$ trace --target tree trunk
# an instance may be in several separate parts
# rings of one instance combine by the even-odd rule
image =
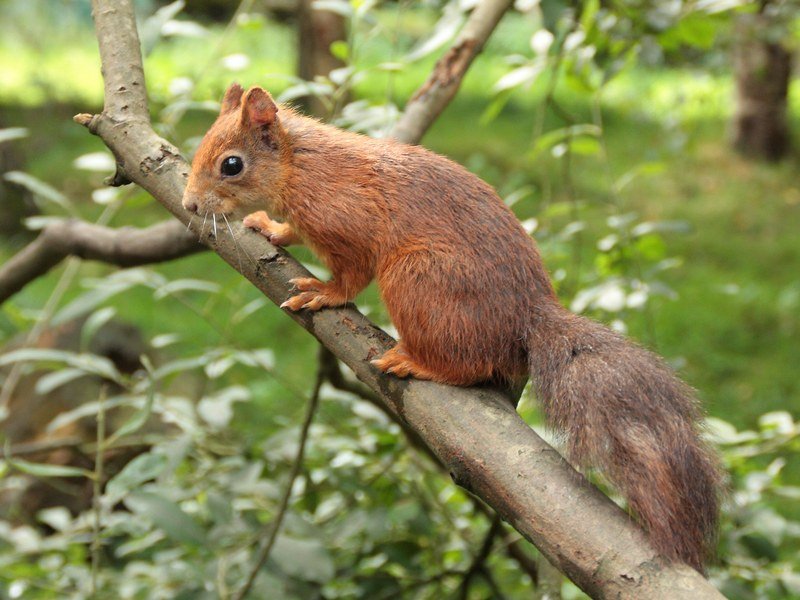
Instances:
[[[339,14],[323,10],[313,9],[313,0],[299,0],[297,5],[298,29],[298,76],[303,79],[309,81],[320,75],[325,76],[335,69],[343,66],[342,62],[331,54],[330,47],[333,42],[346,39],[346,26],[344,17]],[[306,97],[301,101],[307,111],[311,114],[322,117],[329,116],[324,104],[314,97]]]
[[[734,51],[734,66],[736,85],[736,111],[734,119],[734,144],[736,149],[745,155],[774,161],[783,158],[789,150],[790,144],[787,116],[787,96],[792,64],[792,54],[771,34],[776,28],[776,24],[763,14],[744,16],[739,22],[737,28],[738,41]]]

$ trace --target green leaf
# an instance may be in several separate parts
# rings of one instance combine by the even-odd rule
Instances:
[[[71,410],[60,413],[52,419],[46,428],[46,432],[51,432],[77,421],[83,418],[99,414],[101,402],[97,401],[83,403]],[[108,411],[119,406],[125,406],[145,400],[140,396],[131,396],[121,395],[108,398],[102,403],[106,411]]]
[[[545,61],[537,61],[532,63],[518,67],[501,77],[493,87],[493,91],[497,93],[523,85],[530,86],[544,69],[546,65]]]
[[[337,40],[332,42],[330,46],[330,53],[336,58],[343,62],[347,62],[349,58],[349,46],[346,41],[341,40]]]
[[[107,445],[111,445],[115,441],[123,437],[139,430],[147,421],[151,414],[155,396],[155,389],[154,380],[151,381],[143,406],[137,411],[110,436],[106,441]]]
[[[353,14],[353,9],[349,2],[345,0],[315,0],[312,5],[313,10],[333,12],[347,18],[351,17]]]
[[[29,230],[34,231],[38,231],[57,223],[61,223],[66,220],[62,217],[38,215],[25,218],[23,221],[24,226]]]
[[[108,502],[115,504],[129,492],[143,483],[155,478],[162,473],[168,464],[167,456],[161,454],[147,453],[138,456],[126,465],[124,469],[111,479],[106,486],[106,494]]]
[[[115,557],[119,558],[123,558],[129,555],[138,553],[149,549],[156,544],[164,539],[166,535],[161,531],[153,531],[141,538],[132,540],[128,542],[124,543],[117,547],[114,553]]]
[[[485,126],[489,124],[497,118],[511,97],[511,90],[505,90],[505,91],[497,93],[495,97],[490,101],[479,118],[479,124]]]
[[[667,250],[665,242],[659,235],[651,234],[638,237],[634,243],[636,249],[641,257],[651,261],[657,261],[665,256]]]
[[[86,375],[84,370],[72,368],[63,368],[43,375],[36,383],[35,389],[37,394],[46,395],[58,388],[78,378]]]
[[[105,307],[96,311],[85,321],[81,331],[81,336],[80,347],[83,351],[87,350],[91,341],[99,330],[116,315],[116,310],[112,307]]]
[[[595,25],[595,18],[599,10],[600,6],[599,0],[586,0],[583,4],[583,8],[580,19],[580,24],[583,31],[587,33],[592,30]]]
[[[319,540],[299,539],[279,535],[276,540],[275,545],[271,559],[285,572],[290,575],[304,580],[325,583],[331,580],[335,574],[335,565],[329,553]]]
[[[231,325],[236,324],[240,322],[263,307],[266,306],[267,302],[263,296],[259,296],[245,305],[231,316]]]
[[[123,378],[112,362],[108,358],[86,353],[80,354],[59,350],[35,348],[22,348],[0,356],[0,366],[17,362],[47,362],[64,363],[71,367],[117,382],[121,382]]]
[[[579,137],[571,140],[570,145],[570,149],[572,153],[580,155],[589,156],[599,154],[601,147],[600,141],[598,139],[589,137]]]
[[[221,376],[236,364],[236,359],[230,355],[225,355],[206,364],[204,370],[207,376],[211,379],[215,379]]]
[[[232,497],[217,490],[210,490],[207,495],[207,505],[209,513],[214,522],[218,524],[228,523],[232,520],[234,515]]]
[[[169,295],[185,291],[202,291],[210,293],[216,293],[220,291],[220,287],[218,284],[208,281],[193,279],[180,279],[171,281],[160,287],[155,291],[153,295],[155,299],[162,299]]]
[[[570,140],[584,136],[595,137],[602,135],[602,131],[600,127],[592,124],[579,124],[550,131],[538,137],[535,142],[532,149],[529,154],[531,158],[535,158],[543,152],[561,143]]]
[[[91,479],[94,477],[94,473],[86,469],[72,466],[37,463],[31,462],[21,459],[16,459],[8,456],[8,445],[6,448],[6,460],[10,466],[19,471],[33,476],[46,478],[51,477],[85,477]]]
[[[93,310],[112,297],[126,291],[135,286],[143,286],[155,289],[164,285],[167,281],[163,275],[146,268],[135,268],[117,272],[93,283],[94,287],[78,297],[63,308],[55,315],[52,321],[54,325],[59,325],[84,315]]]
[[[196,357],[188,358],[171,361],[162,365],[152,373],[155,380],[160,380],[175,373],[182,373],[189,370],[205,366],[212,358],[207,355],[203,355]]]
[[[676,50],[683,45],[706,50],[712,47],[721,28],[721,20],[698,10],[682,18],[681,18],[675,26],[668,29],[657,37],[664,50]]]
[[[615,181],[613,187],[615,192],[619,193],[633,181],[637,178],[643,175],[651,175],[658,174],[664,171],[665,167],[664,163],[656,161],[639,164],[625,173]]]
[[[20,127],[14,127],[8,128],[0,129],[0,143],[12,140],[17,139],[23,138],[28,136],[28,129]]]
[[[33,193],[35,197],[60,207],[68,213],[72,215],[76,214],[75,208],[66,196],[48,184],[27,173],[19,171],[11,171],[4,174],[5,180],[21,186]]]
[[[778,551],[774,544],[768,540],[765,536],[756,533],[743,535],[740,539],[742,543],[755,558],[765,558],[771,562],[778,560]]]
[[[454,2],[450,1],[445,7],[440,18],[434,26],[431,35],[418,44],[406,55],[405,60],[409,62],[415,61],[424,57],[435,51],[449,41],[456,33],[464,22],[465,16],[459,2]]]
[[[145,20],[139,28],[141,41],[142,53],[146,56],[152,51],[160,38],[162,29],[166,23],[174,18],[183,9],[185,4],[184,0],[178,0],[160,8],[151,16]]]
[[[123,501],[128,508],[135,513],[150,520],[157,528],[161,530],[169,537],[181,543],[201,546],[207,543],[205,531],[195,520],[188,515],[173,501],[153,492],[136,491],[129,494]]]

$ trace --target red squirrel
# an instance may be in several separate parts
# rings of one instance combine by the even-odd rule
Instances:
[[[299,292],[281,305],[291,311],[340,306],[353,299],[374,277],[401,340],[372,364],[383,372],[463,386],[488,382],[516,385],[530,377],[549,424],[565,434],[568,456],[578,467],[598,466],[624,495],[662,555],[683,561],[702,572],[716,538],[721,477],[716,458],[698,436],[699,408],[691,390],[658,357],[602,325],[572,313],[560,305],[534,242],[493,188],[461,166],[422,147],[346,132],[302,115],[287,106],[278,106],[262,88],[243,89],[235,83],[226,92],[219,116],[197,149],[182,204],[191,213],[239,218],[280,247],[303,242],[329,267],[333,278],[326,283],[310,277],[292,280]]]

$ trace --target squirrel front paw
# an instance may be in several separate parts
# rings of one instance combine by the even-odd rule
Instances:
[[[259,211],[248,215],[243,220],[243,225],[258,232],[265,237],[272,244],[276,246],[287,246],[298,242],[298,238],[290,225],[272,220],[265,211]]]

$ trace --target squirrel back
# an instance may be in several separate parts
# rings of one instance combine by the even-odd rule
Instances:
[[[198,214],[211,213],[235,217],[266,209],[269,215],[245,219],[275,243],[304,242],[329,266],[333,280],[296,279],[299,294],[282,305],[293,311],[345,304],[376,277],[389,313],[401,336],[398,345],[372,364],[387,372],[463,386],[488,381],[516,384],[531,376],[549,424],[565,434],[569,458],[580,466],[598,466],[625,495],[661,553],[702,570],[715,538],[720,476],[714,457],[697,435],[699,412],[691,391],[657,357],[601,325],[570,313],[559,304],[535,243],[492,188],[460,165],[425,149],[389,140],[373,139],[325,125],[276,104],[264,90],[254,87],[246,93],[235,84],[227,91],[220,115],[197,150],[183,205]]]

